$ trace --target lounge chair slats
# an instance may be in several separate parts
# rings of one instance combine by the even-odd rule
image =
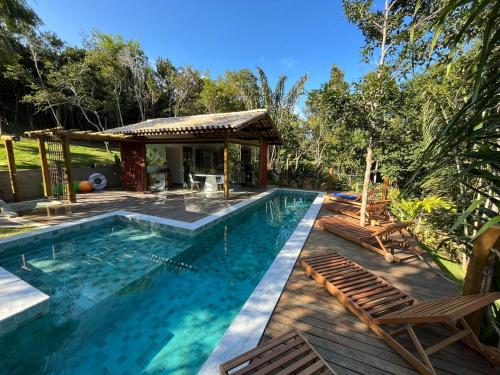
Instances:
[[[347,203],[339,202],[334,202],[332,203],[325,204],[322,206],[331,211],[345,215],[355,218],[359,218],[360,212],[360,206]]]
[[[313,375],[326,374],[335,375],[334,371],[321,357],[317,352],[298,331],[292,330],[277,338],[265,344],[259,346],[225,363],[220,366],[220,374],[243,375],[249,374],[258,375],[265,375],[306,374]]]
[[[330,201],[330,203],[326,203],[322,206],[331,211],[355,218],[360,219],[361,202],[348,202],[342,201],[336,200],[338,201]],[[374,219],[382,219],[386,220],[388,217],[387,212],[387,207],[391,201],[389,200],[380,200],[370,199],[367,203],[366,212],[369,220]]]
[[[500,298],[500,292],[438,299],[424,302],[419,302],[383,279],[366,270],[357,264],[335,253],[330,253],[330,257],[326,256],[319,258],[302,258],[301,263],[306,273],[322,285],[352,312],[365,323],[381,338],[421,373],[432,375],[436,373],[429,358],[430,355],[460,340],[482,354],[494,365],[500,366],[500,352],[494,348],[481,344],[463,317],[480,309]],[[437,322],[451,333],[446,338],[425,348],[420,341],[414,327],[423,324],[436,324]],[[337,265],[343,258],[346,262],[342,262],[342,268],[351,267],[351,271],[343,274],[350,275],[345,278],[340,275],[335,276],[335,270],[340,269]],[[414,347],[410,350],[395,338],[406,333]],[[314,259],[313,265],[309,262]]]
[[[230,367],[237,367],[239,364],[244,363],[254,357],[271,350],[275,347],[289,340],[296,340],[297,336],[295,331],[290,331],[285,334],[263,345],[261,345],[254,349],[250,352],[245,353],[225,363],[224,365]]]
[[[323,229],[331,233],[361,246],[375,253],[383,256],[389,261],[404,261],[416,257],[421,251],[418,247],[409,245],[413,241],[404,230],[411,223],[393,223],[384,225],[381,227],[374,227],[370,226],[362,227],[354,223],[347,218],[343,218],[340,216],[330,216],[322,217],[317,221]],[[397,233],[398,237],[393,236]]]
[[[310,351],[308,347],[304,346],[295,347],[295,349],[291,349],[289,345],[282,345],[280,348],[273,351],[267,352],[263,355],[257,359],[253,360],[252,363],[245,367],[245,368],[235,372],[234,375],[237,375],[247,373],[259,368],[263,367],[262,372],[269,372],[281,366],[287,362],[297,357],[301,356]],[[286,352],[290,352],[286,356],[284,355]],[[267,364],[272,362],[272,366]],[[298,344],[301,345],[300,341]]]

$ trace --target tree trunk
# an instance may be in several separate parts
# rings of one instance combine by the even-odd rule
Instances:
[[[115,91],[115,98],[116,106],[118,121],[118,126],[124,126],[124,125],[121,108],[120,103],[119,93],[116,92],[116,89]]]
[[[288,187],[289,183],[289,156],[286,157],[285,175],[285,183]]]
[[[360,224],[363,228],[366,223],[366,216],[367,200],[370,181],[370,177],[371,169],[373,161],[373,151],[370,144],[367,149],[366,162],[366,166],[363,185],[362,200],[360,215]]]
[[[387,50],[386,45],[387,41],[388,27],[389,16],[390,8],[392,7],[392,3],[391,5],[388,0],[386,0],[385,3],[384,16],[382,30],[381,29],[382,38],[380,50],[379,70],[378,75],[380,78],[381,72],[380,67],[382,67],[385,65],[385,61]]]

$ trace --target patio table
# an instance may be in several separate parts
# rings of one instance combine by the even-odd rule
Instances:
[[[211,192],[218,191],[217,178],[222,178],[223,176],[224,175],[216,174],[200,174],[198,173],[193,175],[196,177],[203,177],[205,178],[204,191]]]

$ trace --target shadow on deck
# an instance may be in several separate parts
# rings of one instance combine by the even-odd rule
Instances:
[[[298,328],[338,374],[418,374],[418,372],[380,339],[364,324],[316,282],[305,275],[301,266],[297,263],[290,277],[265,331],[261,341],[264,342],[293,328]],[[320,229],[316,224],[304,246],[301,257],[323,254],[333,251],[343,255],[390,282],[408,294],[422,300],[458,295],[458,287],[443,276],[437,266],[418,260],[400,264],[388,263],[380,256]],[[485,359],[462,343],[456,343],[450,347],[432,356],[433,364],[439,374],[493,374],[494,370]],[[436,332],[422,328],[425,342],[436,337]],[[329,214],[326,210],[322,210],[320,216]]]

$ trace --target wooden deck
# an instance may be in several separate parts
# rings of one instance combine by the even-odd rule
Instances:
[[[306,276],[301,266],[297,263],[265,331],[262,342],[280,335],[293,328],[298,328],[338,374],[418,374],[415,370],[395,352],[373,333],[357,318],[315,281]],[[334,251],[351,259],[377,275],[393,283],[406,293],[422,300],[457,295],[458,289],[452,282],[444,278],[436,266],[419,260],[401,264],[392,264],[385,262],[383,258],[350,242],[335,236],[315,226],[306,242],[301,256],[317,255]],[[432,358],[438,374],[494,374],[494,370],[485,359],[461,343],[457,343],[444,351],[436,353]],[[432,331],[425,331],[429,339],[436,334]],[[328,211],[322,210],[320,215],[331,215]]]

